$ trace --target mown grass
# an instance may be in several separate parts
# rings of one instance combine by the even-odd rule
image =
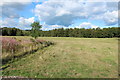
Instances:
[[[35,53],[20,59],[21,60],[16,61],[9,66],[11,67],[9,67],[3,71],[3,76],[21,76],[33,78],[117,78],[118,76],[118,42],[116,38],[79,38],[61,37],[41,37],[38,39],[42,39],[54,42],[56,43],[56,45],[50,46],[36,52]],[[18,38],[22,38],[24,37],[20,37]],[[30,37],[26,37],[24,38],[28,38]]]

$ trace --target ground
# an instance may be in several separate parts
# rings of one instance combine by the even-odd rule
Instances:
[[[63,37],[40,37],[38,38],[54,42],[56,44],[45,48],[34,53],[24,57],[14,62],[7,68],[3,71],[4,76],[18,76],[36,78],[100,78],[117,78],[118,76],[118,42],[117,38],[81,38]]]

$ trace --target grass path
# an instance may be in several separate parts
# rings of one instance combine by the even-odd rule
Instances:
[[[3,74],[6,76],[21,76],[35,78],[35,77],[40,78],[81,78],[96,78],[100,77],[105,78],[103,77],[114,78],[112,77],[116,78],[118,75],[118,46],[117,39],[113,38],[106,38],[102,39],[94,38],[59,38],[55,37],[55,38],[46,37],[42,37],[42,39],[53,41],[57,44],[56,45],[50,46],[41,50],[37,51],[37,52],[26,57],[22,59],[11,64],[11,66],[3,71]]]

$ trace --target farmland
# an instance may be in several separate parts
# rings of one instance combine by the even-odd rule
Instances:
[[[37,38],[40,39],[50,41],[55,43],[55,45],[52,45],[39,50],[20,59],[15,61],[14,62],[9,64],[9,65],[10,66],[3,70],[3,76],[17,76],[33,78],[117,78],[118,76],[118,42],[117,38],[82,38],[64,37],[41,37]],[[15,37],[18,39],[24,38],[28,39],[31,37],[27,37],[23,36],[25,37]]]

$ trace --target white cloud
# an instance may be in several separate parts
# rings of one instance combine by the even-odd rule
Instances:
[[[18,2],[22,3],[27,2],[43,2],[47,0],[1,0],[0,2],[4,2],[2,3],[7,2]]]
[[[19,20],[14,18],[6,18],[2,20],[0,20],[0,26],[3,27],[14,27],[22,29],[30,29],[31,28],[30,24],[34,22],[34,17],[28,18],[26,18],[20,17]]]
[[[54,16],[61,16],[65,14],[72,14],[68,11],[63,9],[62,10],[58,10],[57,13],[59,13]]]
[[[13,18],[5,18],[4,20],[0,20],[0,24],[1,22],[0,26],[3,27],[16,27],[17,25],[17,21]]]
[[[48,25],[44,24],[44,26],[43,24],[41,29],[46,31],[49,30],[61,28],[65,28],[65,26],[59,25]]]
[[[35,18],[34,20],[34,17],[28,18],[20,17],[19,20],[19,25],[22,27],[30,27],[30,24],[34,22]]]
[[[82,23],[78,26],[71,26],[67,27],[60,25],[48,25],[46,24],[42,25],[42,30],[46,30],[45,31],[54,29],[63,28],[65,29],[70,28],[74,28],[72,29],[77,28],[87,28],[85,29],[92,28],[98,28],[100,26],[97,26],[91,23],[87,22],[84,22]]]
[[[82,13],[80,13],[80,9],[81,11],[85,11],[83,9],[83,3],[81,3],[76,0],[73,2],[74,1],[70,1],[66,2],[66,1],[61,2],[57,1],[59,2],[54,2],[51,0],[48,1],[46,1],[42,4],[40,4],[36,5],[35,12],[36,16],[38,16],[41,21],[45,21],[47,23],[45,24],[53,25],[55,24],[67,26],[71,25],[72,21],[76,18],[78,18],[78,16],[81,17],[85,17],[87,16]],[[79,13],[76,13],[77,12]]]
[[[103,19],[105,21],[106,25],[113,25],[117,23],[118,21],[118,11],[114,11],[110,12],[109,11],[105,13]]]
[[[21,1],[21,0],[18,0],[16,1],[16,0],[15,1],[13,0],[11,1],[11,0],[5,0],[3,3],[0,4],[0,6],[2,10],[0,10],[0,13],[2,13],[2,16],[4,18],[4,17],[7,17],[7,18],[19,18],[20,17],[19,12],[23,11],[28,4],[30,4],[30,2],[27,2],[27,1],[31,1],[31,0],[27,0],[27,1],[26,0],[23,0]],[[22,1],[24,1],[22,2]],[[26,1],[26,2],[25,1]]]
[[[1,2],[5,3],[6,2],[18,2],[22,3],[27,2],[32,2],[34,0],[2,0]]]
[[[79,26],[76,27],[79,28],[87,28],[85,29],[91,28],[95,28],[100,27],[92,24],[93,23],[86,22],[81,23]]]
[[[91,19],[96,20],[96,19],[100,20],[100,19],[105,21],[106,23],[107,24],[108,24],[106,20],[102,18],[106,17],[107,16],[103,14],[109,14],[106,12],[112,12],[118,9],[118,7],[117,2],[107,2],[103,1],[102,3],[102,1],[98,2],[90,2],[88,1],[90,0],[86,0],[89,2],[85,2],[86,1],[82,0],[82,2],[78,0],[61,0],[57,1],[51,0],[47,0],[49,1],[46,1],[41,4],[36,5],[35,9],[34,10],[36,16],[38,16],[40,21],[44,21],[45,23],[49,25],[53,25],[58,24],[56,25],[71,26],[69,25],[73,24],[73,20],[78,19],[78,18],[81,19]],[[113,24],[113,22],[109,25],[113,25],[117,23],[115,19]],[[114,19],[114,15],[110,15],[113,16]]]
[[[117,24],[118,19],[118,3],[114,1],[115,2],[107,2],[104,0],[86,0],[86,3],[85,0],[44,0],[46,1],[42,0],[39,1],[43,2],[42,4],[37,4],[34,10],[35,14],[39,19],[41,21],[45,22],[46,24],[46,26],[44,25],[43,29],[46,30],[58,28],[65,27],[65,28],[68,27],[73,24],[73,21],[77,19],[83,19],[98,20],[102,20],[104,21],[106,25],[113,25]],[[40,0],[6,0],[1,0],[3,1],[3,7],[1,2],[0,4],[0,7],[2,7],[2,10],[0,10],[0,13],[2,13],[2,17],[4,17],[4,20],[2,22],[4,26],[18,26],[28,28],[27,26],[31,25],[29,24],[34,21],[34,17],[28,18],[20,17],[19,12],[24,10],[24,9],[29,2],[40,2],[38,1]],[[83,27],[88,28],[88,27],[92,28],[95,27],[99,27],[87,22],[85,22],[81,24],[77,27]]]
[[[119,2],[119,0],[85,0],[88,2]],[[80,1],[81,0],[79,0],[79,1]]]

